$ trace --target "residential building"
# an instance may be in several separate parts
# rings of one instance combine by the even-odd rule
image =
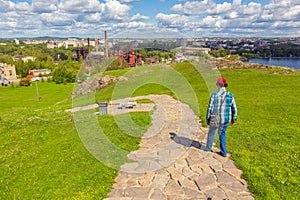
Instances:
[[[51,72],[51,70],[49,69],[34,69],[29,71],[29,75],[32,77],[36,77],[45,76],[49,75]]]
[[[22,59],[24,62],[33,61],[37,58],[33,56],[28,56],[19,55],[11,57],[13,58],[13,61],[18,61],[16,60]]]

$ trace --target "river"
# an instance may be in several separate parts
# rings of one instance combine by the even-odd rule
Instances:
[[[246,62],[262,64],[266,65],[275,66],[279,66],[286,67],[298,70],[300,69],[300,58],[271,58],[267,59],[259,58],[251,58],[248,60],[244,62]]]

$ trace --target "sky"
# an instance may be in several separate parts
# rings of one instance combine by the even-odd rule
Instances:
[[[221,37],[300,37],[300,0],[0,0],[0,38],[11,38],[51,36],[52,37],[78,37],[82,38],[93,37],[103,38],[105,30],[109,38],[188,38]]]

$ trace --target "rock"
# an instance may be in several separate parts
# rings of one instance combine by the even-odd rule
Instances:
[[[218,171],[217,173],[216,171],[216,176],[219,183],[228,183],[237,181],[238,180],[229,174],[223,171]]]
[[[216,181],[217,180],[214,174],[213,173],[209,173],[205,172],[198,178],[200,179],[195,180],[197,185],[200,190],[204,190],[211,187],[211,186],[215,186],[217,184]]]
[[[202,198],[203,198],[204,200],[205,196],[202,191],[192,189],[190,188],[183,187],[184,199],[194,199],[192,200]]]
[[[221,189],[217,187],[210,190],[206,191],[205,190],[205,195],[211,198],[212,199],[226,199],[227,197],[224,191]]]
[[[166,199],[166,195],[161,191],[163,190],[158,189],[154,189],[153,193],[151,194],[150,199],[156,200],[157,199]]]
[[[176,194],[177,195],[181,195],[183,194],[181,186],[174,180],[169,180],[169,181],[166,186],[165,189],[165,193],[168,195],[172,195]]]
[[[124,191],[125,197],[137,197],[141,199],[148,199],[149,197],[150,191],[151,193],[151,188],[143,187],[128,187],[127,189],[126,187]]]
[[[154,186],[158,188],[164,188],[168,182],[170,178],[170,176],[163,174],[161,175],[155,175],[152,183],[153,183]]]

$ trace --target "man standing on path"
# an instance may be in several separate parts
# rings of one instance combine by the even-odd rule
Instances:
[[[228,86],[227,82],[225,78],[219,78],[216,84],[218,88],[218,91],[212,93],[210,99],[207,111],[206,117],[206,121],[208,125],[210,125],[209,129],[208,134],[206,147],[205,151],[212,151],[212,147],[216,130],[218,129],[219,138],[220,142],[220,150],[219,154],[225,157],[227,156],[226,143],[226,131],[229,124],[234,125],[236,121],[237,117],[237,109],[235,101],[233,94],[226,90],[227,85]],[[210,121],[212,115],[219,115],[219,126],[211,126]]]

